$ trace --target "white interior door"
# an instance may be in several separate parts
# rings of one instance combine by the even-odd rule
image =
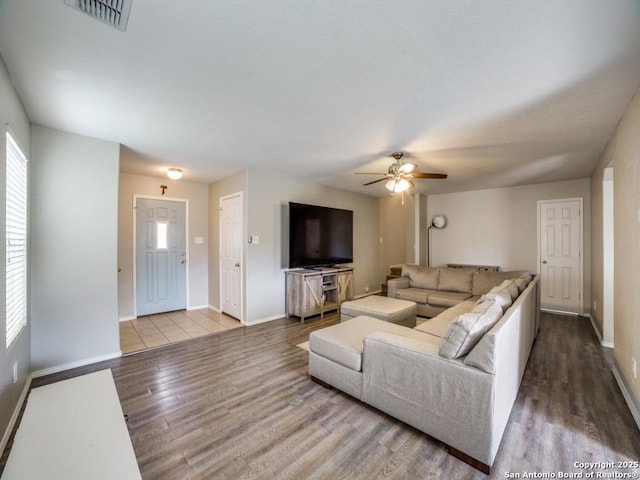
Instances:
[[[136,310],[138,316],[184,309],[186,308],[186,224],[185,213],[186,207],[184,202],[143,198],[137,198],[135,211],[136,221]]]
[[[221,311],[242,321],[242,248],[243,244],[242,240],[243,206],[241,193],[221,198],[220,205],[220,282]]]
[[[582,313],[582,212],[582,199],[563,200],[538,202],[540,223],[539,238],[539,244],[541,299],[541,307],[544,309],[570,313]]]

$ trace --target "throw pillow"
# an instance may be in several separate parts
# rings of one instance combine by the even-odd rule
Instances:
[[[482,302],[492,302],[498,304],[502,309],[504,311],[509,308],[512,304],[512,300],[511,295],[507,289],[505,288],[496,293],[489,293],[482,296],[480,300]]]
[[[494,302],[493,299],[486,299],[482,298],[477,301],[475,305],[471,311],[473,313],[478,313],[483,314],[487,312],[487,311],[491,306]]]
[[[469,353],[466,357],[463,362],[466,365],[475,367],[492,374],[495,373],[495,346],[496,336],[491,332],[487,332],[474,348]]]
[[[510,295],[513,302],[519,295],[520,291],[516,284],[512,281],[507,285],[507,287],[506,288]]]
[[[513,280],[519,290],[519,292],[522,292],[528,285],[531,281],[532,279],[532,275],[530,274],[523,274]]]
[[[443,358],[453,359],[461,357],[467,354],[476,344],[482,337],[501,317],[503,313],[502,309],[499,305],[495,304],[489,307],[485,314],[471,312],[461,315],[455,320],[449,324],[441,339],[439,353]]]
[[[512,279],[507,279],[503,281],[503,282],[496,286],[491,289],[488,293],[496,293],[502,290],[507,288],[509,284],[513,283]]]

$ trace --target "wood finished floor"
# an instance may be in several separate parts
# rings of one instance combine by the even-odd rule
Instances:
[[[443,444],[336,390],[325,389],[312,382],[307,375],[307,353],[294,345],[305,341],[312,330],[338,322],[337,316],[310,319],[303,324],[285,319],[205,337],[34,380],[34,387],[108,367],[112,369],[143,479],[374,479],[480,479],[488,477],[447,454]],[[490,477],[504,479],[507,472],[587,472],[574,466],[574,462],[640,461],[640,434],[611,372],[611,352],[599,346],[588,319],[542,314],[540,334],[534,348]],[[8,451],[0,462],[2,469]]]
[[[133,320],[119,322],[121,351],[125,354],[169,344],[215,333],[242,326],[238,320],[225,314],[208,309],[199,309],[195,310],[184,310],[139,317]]]

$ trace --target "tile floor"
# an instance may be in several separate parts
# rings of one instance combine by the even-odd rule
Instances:
[[[145,316],[130,321],[120,322],[120,343],[123,354],[129,353],[210,334],[242,326],[238,320],[224,314],[208,309],[200,309],[198,310],[185,310]]]

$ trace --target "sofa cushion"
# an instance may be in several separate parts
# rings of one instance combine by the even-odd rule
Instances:
[[[418,303],[426,304],[428,294],[433,291],[417,288],[408,288],[406,289],[398,289],[396,293],[396,298],[399,299],[411,301]]]
[[[462,292],[471,294],[472,290],[472,278],[473,270],[462,268],[442,268],[440,271],[439,281],[437,289],[441,291]]]
[[[440,268],[434,267],[426,267],[418,265],[402,265],[402,276],[409,277],[410,283],[410,287],[428,289],[432,289],[434,290],[438,288],[438,284],[440,272]]]
[[[532,278],[532,274],[527,272],[517,277],[513,280],[516,285],[518,288],[519,292],[522,292],[528,285],[531,281],[533,277]]]
[[[510,295],[513,302],[518,297],[520,293],[519,289],[514,281],[510,281],[507,285],[506,288]]]
[[[473,313],[478,313],[482,314],[486,313],[491,306],[495,303],[495,301],[491,299],[489,300],[485,300],[481,298],[481,299],[474,304],[474,306],[471,311]]]
[[[531,276],[531,273],[525,270],[520,270],[516,271],[497,272],[489,271],[474,271],[472,277],[472,291],[473,295],[482,295],[488,292],[492,288],[500,284],[505,280],[518,278],[523,275],[527,275]]]
[[[492,288],[488,293],[490,294],[494,294],[504,290],[508,291],[511,297],[512,301],[516,299],[520,293],[516,285],[511,278],[503,281],[500,285]]]
[[[496,304],[492,304],[484,314],[477,312],[472,312],[461,315],[455,321],[451,322],[445,331],[441,339],[439,352],[441,356],[451,359],[458,358],[467,354],[490,328],[500,319],[503,314],[502,308]]]
[[[500,284],[505,280],[513,278],[512,272],[478,271],[474,271],[472,275],[472,293],[475,295],[482,295],[486,293],[494,287]]]
[[[502,309],[504,311],[512,305],[513,301],[509,292],[506,288],[505,288],[494,293],[490,292],[482,296],[479,302],[493,302],[499,305]]]
[[[415,327],[414,330],[421,331],[440,338],[450,323],[462,314],[469,312],[474,308],[475,302],[468,300],[459,303],[434,317],[426,320]]]
[[[427,294],[427,302],[431,305],[438,306],[451,307],[456,305],[461,302],[466,300],[471,297],[470,293],[447,291],[436,291]]]

